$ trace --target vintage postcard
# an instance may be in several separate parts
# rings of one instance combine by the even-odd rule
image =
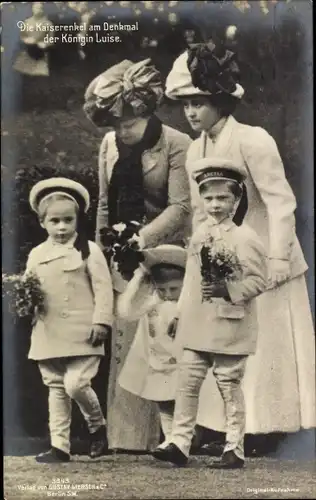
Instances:
[[[216,0],[204,1],[1,2],[1,106],[3,378],[4,499],[16,500],[70,497],[78,499],[315,498],[315,343],[313,129],[313,6],[310,0]]]

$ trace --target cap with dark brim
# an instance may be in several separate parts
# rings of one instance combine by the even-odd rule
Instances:
[[[229,180],[236,181],[234,182],[240,183],[244,180],[243,176],[235,171],[228,169],[223,169],[225,168],[218,170],[210,169],[200,173],[200,174],[195,175],[195,180],[199,186],[200,185],[203,184],[207,181],[216,179]]]
[[[246,179],[247,175],[247,171],[243,164],[229,158],[221,157],[214,157],[201,158],[190,163],[189,167],[192,173],[193,180],[197,182],[198,186],[206,182],[206,181],[219,179],[220,180],[231,180],[241,184]]]

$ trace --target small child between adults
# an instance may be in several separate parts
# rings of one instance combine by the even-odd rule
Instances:
[[[224,158],[205,158],[194,163],[193,167],[193,178],[197,182],[207,216],[207,220],[201,224],[191,238],[183,287],[179,303],[179,318],[177,336],[180,336],[184,349],[179,365],[179,374],[172,431],[168,445],[153,451],[154,458],[184,466],[187,462],[197,414],[200,389],[209,369],[212,368],[219,390],[224,402],[226,422],[226,442],[221,460],[213,463],[209,467],[223,469],[240,468],[244,466],[245,407],[241,384],[244,374],[248,356],[255,353],[258,332],[255,298],[266,289],[267,263],[264,248],[256,233],[244,223],[238,226],[232,220],[245,190],[243,182],[246,177],[246,170],[232,161]],[[201,268],[201,247],[212,240],[234,252],[241,266],[234,282],[223,279],[205,284],[202,279]],[[212,301],[201,300],[208,296]]]
[[[182,287],[187,254],[186,250],[178,246],[167,244],[143,251],[144,261],[135,272],[126,289],[118,299],[117,310],[118,315],[131,321],[139,320],[137,332],[120,374],[118,381],[122,388],[142,398],[157,402],[159,410],[162,431],[167,442],[171,433],[177,377],[177,363],[181,350],[179,341],[173,337],[170,326],[177,312],[177,303]]]
[[[25,272],[34,272],[39,277],[45,298],[44,311],[35,315],[35,323],[32,330],[31,345],[28,357],[37,361],[44,384],[49,388],[49,425],[51,444],[51,449],[37,456],[35,461],[46,463],[70,461],[70,432],[72,399],[76,401],[87,423],[91,439],[90,457],[94,458],[107,453],[108,449],[105,420],[96,394],[91,386],[91,380],[96,376],[101,358],[104,354],[104,341],[110,332],[113,319],[113,296],[111,279],[106,260],[98,246],[93,242],[87,240],[83,231],[84,216],[89,207],[89,193],[80,183],[64,178],[51,178],[37,183],[31,190],[29,199],[31,207],[38,215],[40,225],[47,231],[48,239],[30,251]]]

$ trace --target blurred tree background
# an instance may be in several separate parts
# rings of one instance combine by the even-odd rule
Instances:
[[[98,190],[97,163],[98,149],[105,130],[98,130],[88,121],[82,110],[84,91],[91,79],[112,65],[125,58],[135,61],[150,57],[165,78],[174,60],[186,47],[189,42],[210,39],[223,40],[228,26],[237,26],[236,38],[228,42],[238,55],[246,95],[235,115],[237,119],[246,123],[264,127],[276,140],[283,159],[287,177],[297,198],[298,206],[296,214],[297,232],[310,268],[307,276],[312,306],[314,297],[313,228],[312,88],[312,6],[308,0],[224,1],[211,2],[88,2],[89,9],[93,11],[92,24],[103,26],[104,22],[139,23],[138,31],[120,32],[123,41],[117,44],[90,42],[84,47],[85,59],[80,58],[77,43],[56,43],[49,53],[50,77],[34,77],[13,72],[12,65],[20,48],[17,22],[31,16],[31,2],[13,2],[2,6],[2,214],[3,267],[4,272],[17,272],[24,268],[27,255],[31,248],[41,242],[45,236],[28,205],[29,190],[36,181],[52,176],[66,176],[82,182],[91,192],[92,204],[89,212],[90,238],[94,238],[95,218]],[[7,313],[3,315],[3,323],[5,444],[9,452],[13,447],[11,436],[47,436],[47,405],[46,390],[43,386],[36,365],[27,360],[31,325],[20,320],[16,325]],[[44,11],[55,25],[68,25],[80,22],[80,2],[46,2]],[[158,113],[164,123],[193,135],[185,119],[181,105],[166,100]],[[106,386],[109,357],[106,356],[94,384],[106,413]],[[86,436],[85,425],[78,411],[74,407],[73,436]]]

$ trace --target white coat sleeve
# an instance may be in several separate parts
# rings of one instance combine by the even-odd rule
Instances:
[[[30,252],[27,259],[26,266],[24,274],[25,278],[28,274],[35,272],[35,267],[37,263],[37,257],[36,259],[37,250],[37,246],[30,251]]]
[[[154,286],[148,276],[148,275],[140,266],[135,272],[131,281],[129,281],[123,293],[118,296],[116,308],[116,313],[118,317],[135,321],[139,319],[152,309],[157,304],[158,300]]]
[[[266,207],[269,221],[269,238],[270,244],[269,257],[275,259],[288,260],[290,255],[295,236],[295,218],[294,214],[296,207],[296,200],[291,188],[286,178],[283,164],[276,144],[273,138],[263,129],[259,127],[254,127],[252,133],[242,139],[242,153],[252,178]]]
[[[102,140],[99,152],[98,165],[99,192],[97,211],[96,222],[96,229],[95,240],[102,250],[103,246],[101,242],[101,230],[108,226],[108,183],[106,162],[107,140],[108,142],[107,133]]]
[[[114,304],[112,280],[111,277],[107,262],[100,248],[94,242],[89,242],[90,254],[87,260],[87,270],[89,275],[94,296],[95,307],[93,317],[93,324],[103,324],[111,326],[113,323],[113,310]]]
[[[202,198],[200,196],[197,183],[192,179],[192,170],[191,165],[196,159],[196,145],[194,142],[191,147],[189,147],[186,158],[186,170],[188,175],[190,188],[191,205],[192,213],[192,233],[194,233],[199,225],[206,220],[206,215],[203,206]]]
[[[243,269],[243,274],[242,279],[235,282],[227,282],[227,287],[230,298],[233,304],[241,304],[254,298],[264,292],[267,286],[268,272],[268,265],[267,258],[264,247],[258,237],[251,235],[252,230],[248,237],[237,241],[236,247],[236,251]]]
[[[182,311],[187,298],[190,294],[191,285],[192,279],[198,279],[197,272],[195,256],[191,254],[191,247],[189,247],[188,252],[188,256],[186,264],[185,273],[182,287],[180,295],[177,304],[177,317],[179,317]]]

